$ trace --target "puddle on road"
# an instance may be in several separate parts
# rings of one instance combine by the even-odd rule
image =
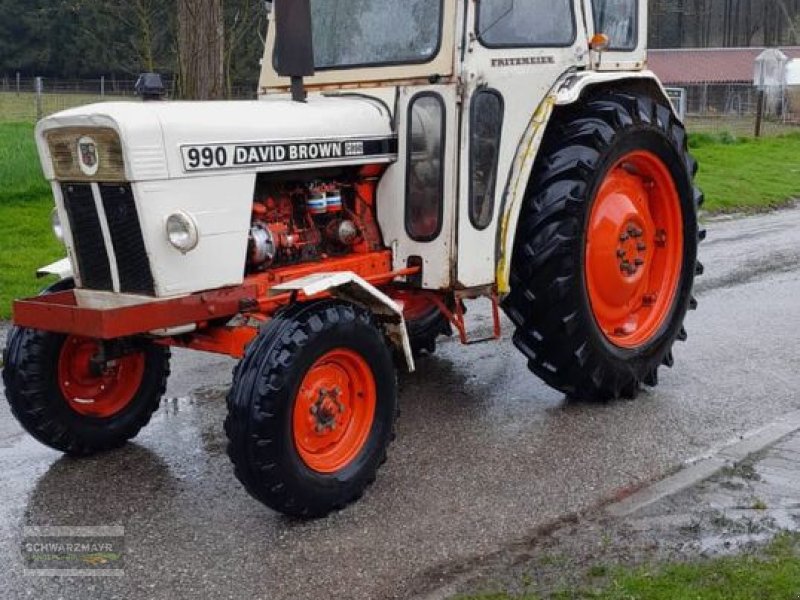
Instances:
[[[217,405],[224,407],[227,394],[229,390],[229,386],[203,386],[195,389],[188,395],[180,396],[168,396],[163,399],[159,410],[168,415],[176,415],[182,412],[204,410],[210,404],[212,410]]]
[[[513,596],[531,592],[523,582],[536,581],[538,591],[583,585],[592,568],[600,566],[605,570],[617,564],[632,567],[745,554],[757,555],[779,535],[800,533],[800,471],[795,460],[800,454],[800,434],[789,439],[740,463],[727,467],[710,479],[643,508],[630,517],[615,519],[601,512],[568,522],[521,545],[482,559],[471,577],[457,585],[457,591],[472,592],[477,589],[504,590]]]

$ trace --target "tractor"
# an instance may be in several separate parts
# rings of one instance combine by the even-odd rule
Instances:
[[[40,270],[60,280],[37,297],[17,301],[4,360],[6,397],[16,418],[37,441],[78,458],[120,447],[146,426],[165,393],[172,347],[209,352],[239,358],[227,400],[226,437],[236,476],[252,496],[276,511],[302,519],[320,518],[361,498],[386,459],[398,410],[397,374],[433,351],[440,336],[455,334],[464,344],[501,339],[502,310],[514,327],[513,341],[534,374],[569,398],[593,402],[635,397],[643,387],[657,386],[660,366],[673,366],[673,344],[686,339],[684,318],[695,306],[693,282],[700,273],[698,211],[704,197],[692,182],[698,166],[688,151],[686,131],[655,75],[646,69],[647,0],[277,0],[267,5],[269,23],[257,100],[196,102],[159,100],[97,104],[60,112],[37,123],[36,138],[43,169],[56,201],[52,224],[68,258]],[[491,307],[495,330],[482,341],[465,318],[466,303],[480,298]]]

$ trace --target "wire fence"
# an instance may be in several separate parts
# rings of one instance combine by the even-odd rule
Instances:
[[[135,99],[135,79],[102,78],[86,80],[25,79],[0,75],[0,122],[31,122],[63,110],[92,103]],[[755,136],[759,110],[759,89],[750,84],[698,84],[670,89],[673,102],[683,111],[689,132],[717,135],[728,134],[739,137]],[[776,136],[800,131],[800,88],[786,88],[765,94],[760,131],[761,136]],[[232,89],[231,97],[235,99],[252,99],[256,97],[256,86],[238,85]],[[167,91],[172,89],[173,82],[166,80]]]
[[[679,88],[670,88],[673,102],[683,110],[688,129],[693,133],[705,133],[715,135],[730,134],[737,137],[768,136],[777,136],[800,131],[800,88],[787,87],[761,90],[752,84],[696,84]]]
[[[46,116],[71,108],[99,102],[123,101],[136,99],[135,88],[136,80],[132,79],[101,78],[88,80],[59,80],[43,78],[26,79],[6,76],[0,76],[0,122],[33,122]],[[229,96],[233,99],[256,99],[256,86],[234,85]],[[169,97],[174,82],[165,79],[165,84]]]

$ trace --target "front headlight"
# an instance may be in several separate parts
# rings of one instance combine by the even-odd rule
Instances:
[[[64,232],[63,228],[57,208],[54,208],[51,214],[51,222],[52,228],[54,235],[59,242],[64,243]]]
[[[187,214],[180,212],[169,216],[166,223],[166,230],[167,238],[171,245],[183,253],[187,253],[195,249],[199,242],[199,233],[196,225],[193,219]]]
[[[53,129],[45,134],[53,162],[54,173],[58,179],[77,182],[91,181],[114,182],[122,182],[126,180],[124,158],[120,140],[116,131],[109,128],[73,128]]]

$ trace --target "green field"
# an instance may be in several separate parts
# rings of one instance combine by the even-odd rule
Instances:
[[[50,214],[52,210],[52,202],[49,187],[43,177],[33,141],[32,126],[27,124],[0,124],[0,318],[8,318],[10,314],[10,303],[13,298],[31,295],[44,284],[35,278],[36,268],[64,257],[64,251],[50,231]]]
[[[0,123],[0,195],[0,201],[4,206],[7,201],[40,200],[49,195],[49,188],[42,175],[40,164],[33,137],[33,126],[26,123]]]
[[[714,136],[693,134],[690,139],[693,153],[700,163],[698,183],[706,194],[706,209],[712,212],[758,211],[783,206],[793,199],[800,199],[800,133],[793,133],[785,136],[759,139],[739,138],[726,134]]]
[[[35,268],[63,257],[64,251],[52,236],[49,225],[52,202],[49,187],[43,178],[33,139],[33,125],[26,123],[0,123],[0,319],[9,317],[11,299],[35,293],[43,284],[34,277]],[[729,135],[692,135],[691,140],[692,150],[702,165],[698,180],[707,197],[706,209],[711,212],[736,211],[758,211],[783,205],[793,198],[800,198],[800,133],[782,137],[757,140],[735,138]]]

